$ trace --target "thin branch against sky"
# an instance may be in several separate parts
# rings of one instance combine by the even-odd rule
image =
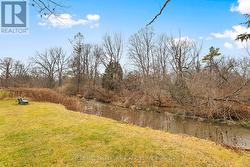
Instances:
[[[162,13],[166,7],[167,5],[170,1],[171,0],[166,0],[162,7],[161,8],[159,12],[160,13],[157,13],[154,17],[147,25],[148,26],[152,24],[152,23],[156,21],[156,20]]]
[[[55,15],[59,7],[60,8],[66,8],[65,4],[61,1],[55,0],[32,0],[31,5],[38,9],[38,11],[41,16],[42,18],[42,16],[46,16]]]

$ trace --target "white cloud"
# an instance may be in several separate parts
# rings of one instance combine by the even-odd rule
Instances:
[[[195,41],[195,39],[193,39],[187,36],[183,36],[185,37],[174,38],[173,40],[177,43],[182,42],[191,43]]]
[[[226,39],[230,40],[230,42],[226,42],[225,40],[224,47],[230,49],[236,46],[241,49],[246,47],[249,43],[250,42],[242,41],[244,42],[238,41],[236,41],[237,36],[245,33],[250,34],[250,28],[245,27],[241,25],[236,25],[229,29],[228,29],[223,32],[218,32],[209,34],[214,38],[221,39]],[[250,0],[237,0],[237,5],[232,5],[231,8],[231,12],[238,12],[241,14],[250,14]]]
[[[91,21],[99,21],[100,20],[100,16],[96,14],[91,15],[93,14],[88,14],[87,17],[88,20]]]
[[[70,28],[74,26],[85,25],[91,26],[89,27],[91,28],[95,28],[99,27],[99,24],[100,16],[96,14],[89,14],[85,17],[87,18],[79,19],[74,19],[72,15],[65,13],[66,14],[55,15],[51,15],[48,17],[43,19],[42,22],[37,23],[42,26],[49,26],[61,28]]]
[[[246,28],[246,27],[239,25],[235,25],[237,26],[233,26],[231,30],[226,30],[222,33],[211,33],[211,34],[214,38],[225,39],[231,39],[238,47],[239,48],[244,48],[247,43],[246,42],[236,41],[234,40],[236,39],[238,35],[245,33],[249,33],[250,35],[250,28]]]
[[[235,25],[237,26],[233,26],[232,29],[233,30],[226,30],[222,33],[211,33],[212,36],[216,38],[232,38],[230,39],[234,40],[236,39],[238,35],[245,33],[250,33],[250,28],[246,28],[246,27],[239,25]]]
[[[233,44],[229,43],[230,42],[225,42],[224,45],[224,47],[228,49],[232,49],[233,48]]]
[[[242,14],[250,14],[250,0],[238,0],[237,4],[238,2],[237,6],[233,5],[231,8],[231,11],[234,12],[238,12]]]

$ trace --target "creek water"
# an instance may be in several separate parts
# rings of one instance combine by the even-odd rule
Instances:
[[[210,140],[219,144],[225,145],[231,147],[250,150],[250,130],[245,128],[244,127],[218,124],[180,117],[168,112],[143,111],[136,111],[129,109],[124,108],[111,105],[104,104],[93,101],[86,101],[86,106],[85,111],[86,113],[108,118],[119,121],[143,127],[148,127],[156,130],[160,130],[165,131],[176,134],[183,134],[203,139]]]

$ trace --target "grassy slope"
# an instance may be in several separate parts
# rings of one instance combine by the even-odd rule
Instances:
[[[18,106],[12,101],[3,99],[0,103],[0,166],[89,166],[95,164],[98,166],[104,166],[108,164],[111,166],[129,166],[139,164],[151,166],[245,166],[250,165],[250,157],[249,153],[236,153],[218,146],[211,142],[194,138],[171,134],[119,123],[111,120],[94,116],[71,112],[67,111],[63,106],[53,104],[37,103],[32,103],[27,106]]]

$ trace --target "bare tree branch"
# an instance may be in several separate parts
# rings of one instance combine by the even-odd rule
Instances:
[[[147,25],[148,26],[152,24],[162,13],[166,7],[167,5],[170,1],[171,0],[166,0],[166,2],[165,2],[160,10],[160,12],[156,15],[155,16]]]
[[[41,17],[44,16],[49,16],[55,14],[56,14],[56,9],[59,8],[63,8],[67,7],[65,6],[60,2],[53,0],[32,0],[31,5],[39,10],[38,12],[40,13]]]

